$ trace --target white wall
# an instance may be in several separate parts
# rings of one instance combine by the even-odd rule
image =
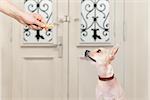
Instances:
[[[148,100],[148,78],[148,71],[147,73],[148,67],[147,63],[148,61],[148,41],[147,36],[148,38],[148,24],[148,15],[147,11],[148,9],[147,0],[125,0],[126,4],[125,5],[125,32],[126,36],[125,47],[125,65],[126,81],[125,79],[126,84],[126,88],[127,94],[130,98],[130,100]]]
[[[10,42],[11,32],[11,27],[12,23],[10,18],[5,15],[1,13],[0,14],[0,98],[1,96],[0,100],[10,100],[11,96],[11,83],[12,85],[11,81],[12,77],[11,79],[12,73],[11,75],[12,70],[11,61],[11,46]]]
[[[148,100],[150,100],[150,0],[148,0],[148,38],[147,36],[148,42],[148,71],[147,69],[148,75],[148,79],[147,77],[148,81]]]

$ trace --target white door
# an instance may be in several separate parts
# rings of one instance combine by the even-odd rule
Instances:
[[[68,55],[68,37],[67,39],[68,33],[68,25],[66,21],[65,23],[66,16],[64,16],[68,14],[68,7],[67,0],[63,0],[63,2],[60,0],[22,0],[14,2],[14,3],[23,7],[28,11],[40,13],[46,20],[49,24],[50,23],[54,22],[59,24],[52,30],[48,30],[48,32],[44,31],[35,31],[31,30],[26,27],[24,27],[18,23],[14,22],[13,27],[12,47],[13,49],[13,69],[12,96],[12,100],[66,100],[67,96],[67,89],[68,85],[67,81]]]
[[[89,62],[81,60],[80,57],[84,55],[85,50],[93,50],[100,47],[104,47],[108,48],[112,47],[113,44],[118,43],[119,43],[121,49],[120,49],[115,62],[114,61],[115,74],[119,79],[121,84],[124,86],[124,66],[122,65],[123,61],[123,34],[117,34],[119,33],[123,33],[123,2],[119,3],[120,4],[117,3],[113,0],[70,0],[69,5],[70,3],[70,14],[69,12],[71,19],[69,29],[69,86],[69,100],[96,100],[95,89],[97,81],[98,78],[97,73],[95,66],[91,65]],[[114,16],[116,12],[118,16]],[[115,9],[116,6],[119,9]],[[119,19],[117,19],[118,17],[119,15]]]

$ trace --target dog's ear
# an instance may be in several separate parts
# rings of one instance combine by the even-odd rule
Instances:
[[[111,62],[115,57],[115,56],[117,53],[119,49],[119,47],[120,46],[116,45],[110,49],[110,56],[109,54],[110,58],[109,58]]]
[[[114,56],[116,55],[119,49],[119,47],[113,47],[111,51],[111,55]]]

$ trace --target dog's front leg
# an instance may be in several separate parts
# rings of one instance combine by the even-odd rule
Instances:
[[[103,96],[101,94],[100,96],[96,96],[96,100],[105,100]]]
[[[96,92],[96,100],[105,100],[102,90],[102,88],[97,85]]]

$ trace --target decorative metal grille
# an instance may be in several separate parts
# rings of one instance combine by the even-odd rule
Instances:
[[[32,12],[41,14],[43,17],[44,18],[45,18],[47,23],[52,23],[53,18],[52,20],[53,13],[52,8],[53,1],[51,0],[25,0],[24,6],[26,11],[28,12]],[[27,27],[24,28],[24,33],[23,37],[24,39],[24,43],[52,43],[53,41],[54,36],[53,32],[54,34],[53,30],[49,29],[48,31],[43,30],[45,29],[41,30],[34,30],[30,29]]]
[[[111,38],[110,36],[111,36],[110,32],[109,31],[109,15],[110,11],[109,9],[110,7],[109,0],[81,0],[81,32],[80,37],[81,43],[106,43],[110,42]]]

